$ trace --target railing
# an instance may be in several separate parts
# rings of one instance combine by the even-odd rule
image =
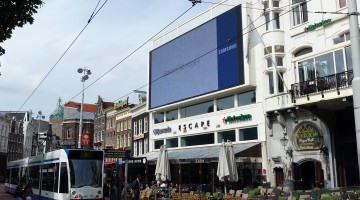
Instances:
[[[340,94],[340,89],[345,88],[347,88],[351,86],[353,77],[353,72],[354,71],[351,70],[331,75],[322,77],[320,77],[302,82],[296,83],[291,85],[291,90],[292,102],[296,104],[296,98],[300,98],[305,96],[309,99],[309,95],[319,93],[323,96],[325,91],[336,90],[337,90],[338,94]]]

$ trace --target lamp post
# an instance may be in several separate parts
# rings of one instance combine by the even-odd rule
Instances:
[[[82,96],[80,112],[80,121],[78,137],[78,148],[81,148],[81,138],[83,126],[83,111],[84,93],[84,86],[85,82],[89,77],[90,74],[91,76],[91,71],[88,69],[84,68],[80,68],[76,71],[79,73],[84,75],[81,77],[82,87]]]
[[[40,131],[41,119],[44,119],[45,117],[46,116],[42,115],[42,111],[38,111],[38,114],[36,118],[38,119],[38,131],[36,135],[36,150],[35,155],[37,155],[39,150],[39,139]]]

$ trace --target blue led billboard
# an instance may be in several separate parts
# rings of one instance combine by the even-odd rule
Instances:
[[[157,48],[150,52],[150,68],[149,105],[150,109],[220,90],[244,84],[243,45],[241,11],[241,7],[238,6],[190,31]]]

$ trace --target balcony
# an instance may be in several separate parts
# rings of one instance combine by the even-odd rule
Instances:
[[[324,98],[324,93],[327,92],[337,92],[337,95],[340,95],[340,91],[343,90],[351,88],[352,81],[353,77],[353,72],[354,71],[351,70],[347,71],[331,75],[322,77],[320,77],[302,82],[292,84],[290,94],[291,92],[291,97],[292,103],[297,103],[298,99],[306,97],[308,101],[310,100],[310,96],[314,95],[318,95],[321,94],[321,97]]]

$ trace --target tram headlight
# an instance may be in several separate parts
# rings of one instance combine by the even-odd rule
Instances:
[[[98,194],[101,194],[101,191],[99,189]]]
[[[76,193],[76,191],[74,191],[73,190],[72,195],[75,195]]]

